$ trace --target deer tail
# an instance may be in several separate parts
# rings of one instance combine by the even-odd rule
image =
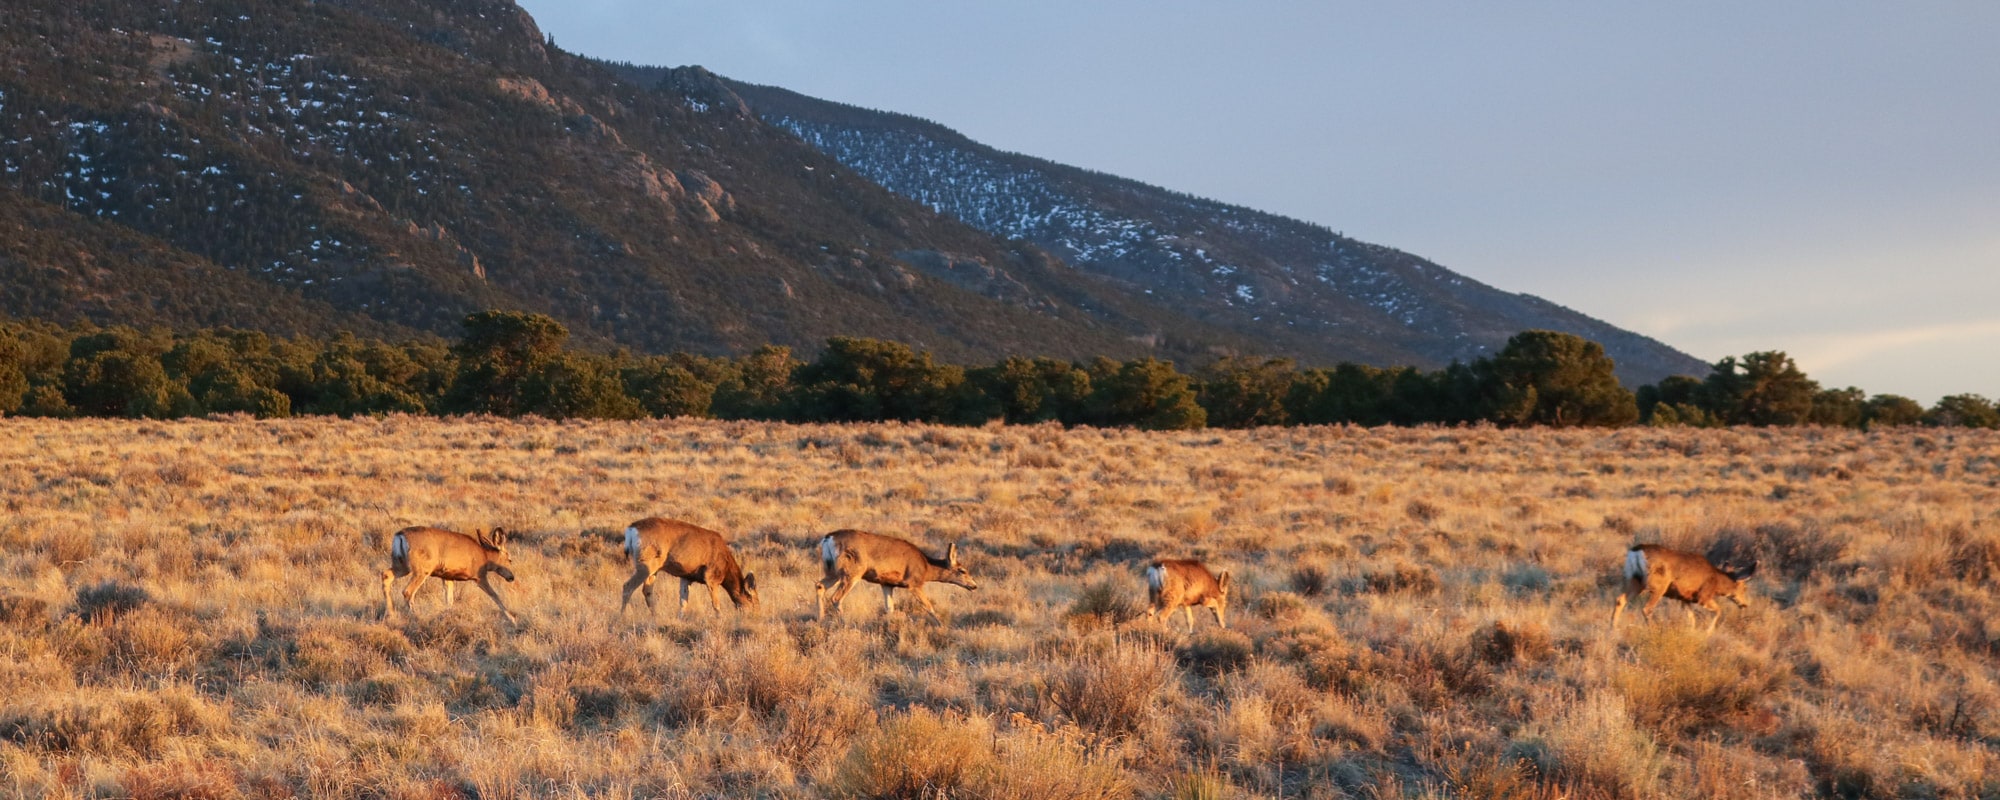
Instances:
[[[821,539],[819,546],[820,557],[823,565],[826,569],[832,569],[840,554],[840,549],[833,536],[829,534]]]
[[[1163,589],[1166,571],[1164,565],[1155,563],[1146,570],[1145,574],[1150,591],[1157,593]]]
[[[1625,574],[1628,579],[1637,580],[1646,577],[1649,571],[1648,561],[1642,548],[1635,546],[1628,551],[1625,563]]]
[[[390,549],[390,554],[394,562],[401,563],[407,560],[410,548],[406,535],[400,531],[391,536]]]
[[[639,550],[639,532],[636,526],[630,526],[625,530],[624,545],[624,550],[629,558],[636,558]]]

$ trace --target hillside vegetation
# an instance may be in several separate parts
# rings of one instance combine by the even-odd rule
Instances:
[[[1321,427],[1172,433],[1049,427],[813,426],[711,421],[579,422],[392,417],[255,421],[0,420],[0,785],[0,793],[33,797],[1369,797],[1975,797],[2000,793],[2000,599],[2000,432],[1956,428],[1533,430]],[[757,578],[763,605],[747,614],[698,602],[676,619],[671,582],[659,618],[616,617],[625,525],[656,514],[724,531]],[[838,619],[812,620],[816,538],[842,526],[907,536],[936,553],[955,541],[982,589],[932,588],[945,621],[880,612],[873,590],[856,591]],[[1607,628],[1626,547],[1640,541],[1758,558],[1754,605],[1701,639],[1670,600],[1657,621]],[[454,607],[427,586],[412,616],[379,621],[388,534],[410,524],[509,529],[517,582],[501,586],[522,627],[462,584]],[[1143,621],[1142,568],[1155,556],[1199,557],[1235,576],[1228,630]]]

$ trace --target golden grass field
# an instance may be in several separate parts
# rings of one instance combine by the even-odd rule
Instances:
[[[1176,433],[988,427],[808,426],[700,421],[571,423],[396,418],[155,422],[0,420],[0,794],[33,797],[825,797],[994,798],[1399,797],[1992,797],[2000,794],[2000,432],[1953,430],[1548,430],[1306,428]],[[624,526],[651,514],[684,519],[728,534],[763,593],[756,613],[711,612],[703,592],[675,619],[676,582],[664,578],[660,617],[617,618]],[[1657,620],[1607,628],[1626,546],[1650,540],[1700,551],[1717,542],[1761,558],[1754,604],[1704,639],[1670,599]],[[817,537],[842,526],[906,536],[935,553],[954,540],[983,588],[931,587],[943,625],[902,604],[886,619],[874,587],[858,587],[838,619],[812,620]],[[415,617],[378,621],[388,534],[410,524],[508,528],[518,582],[498,585],[523,622],[515,631],[470,583],[447,608],[435,583],[418,596]],[[1154,556],[1198,556],[1235,576],[1229,630],[1144,621],[1143,566]]]

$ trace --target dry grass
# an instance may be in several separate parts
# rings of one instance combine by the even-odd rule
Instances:
[[[1033,428],[822,427],[710,422],[572,423],[390,419],[154,422],[0,420],[0,797],[912,797],[929,798],[1406,797],[1971,797],[2000,795],[2000,434],[1977,431],[1318,429],[1161,433]],[[658,513],[727,532],[760,583],[762,611],[617,616],[623,525]],[[840,526],[899,533],[934,549],[956,540],[983,589],[933,588],[945,622],[880,612],[879,593],[865,587],[838,620],[811,620],[815,538]],[[408,524],[509,528],[520,582],[500,585],[524,623],[513,630],[475,588],[424,588],[411,619],[377,620],[386,535]],[[1607,629],[1625,547],[1647,541],[1761,563],[1751,610],[1728,608],[1713,638],[1691,631],[1673,600],[1654,623]],[[1144,621],[1143,565],[1157,556],[1202,558],[1234,574],[1229,630]]]

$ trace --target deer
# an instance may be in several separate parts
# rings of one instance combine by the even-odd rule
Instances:
[[[831,603],[837,613],[844,598],[857,582],[862,580],[882,586],[885,616],[894,610],[893,589],[905,588],[934,621],[942,622],[932,602],[923,591],[924,585],[933,582],[953,584],[969,590],[977,590],[979,585],[959,561],[957,543],[950,544],[943,559],[932,558],[907,540],[851,529],[831,532],[820,539],[818,547],[825,576],[814,586],[819,619],[824,620],[828,604],[827,591],[833,589]]]
[[[1653,544],[1632,546],[1627,553],[1623,572],[1627,580],[1626,590],[1617,599],[1611,623],[1615,628],[1629,600],[1643,593],[1650,595],[1640,611],[1649,623],[1655,608],[1663,598],[1670,597],[1690,605],[1690,622],[1695,621],[1693,608],[1698,606],[1713,613],[1706,630],[1712,635],[1722,614],[1718,598],[1729,598],[1740,609],[1748,609],[1747,580],[1756,572],[1756,561],[1735,571],[1715,566],[1706,557]]]
[[[1226,571],[1217,576],[1202,562],[1195,560],[1162,559],[1152,563],[1145,572],[1151,606],[1146,613],[1148,620],[1163,614],[1170,620],[1176,608],[1184,611],[1190,634],[1196,629],[1194,607],[1203,606],[1213,611],[1219,627],[1227,628],[1225,615],[1231,587],[1230,573]]]
[[[397,531],[390,539],[391,568],[382,572],[385,620],[393,614],[392,585],[397,578],[412,576],[403,591],[405,611],[413,614],[412,603],[418,590],[428,578],[436,577],[445,582],[447,606],[452,602],[452,581],[474,581],[493,600],[509,624],[519,623],[487,578],[491,574],[497,574],[511,583],[515,580],[510,556],[505,548],[507,534],[498,526],[489,533],[476,531],[471,535],[426,526],[414,526]]]
[[[713,610],[720,614],[720,595],[726,592],[739,610],[758,606],[758,594],[754,575],[743,570],[723,536],[716,532],[681,521],[650,517],[632,523],[625,531],[624,549],[633,564],[633,575],[624,585],[619,614],[623,616],[635,589],[642,589],[648,612],[656,614],[653,581],[662,572],[680,579],[680,603],[676,610],[677,617],[686,609],[691,584],[700,583],[706,585]]]

